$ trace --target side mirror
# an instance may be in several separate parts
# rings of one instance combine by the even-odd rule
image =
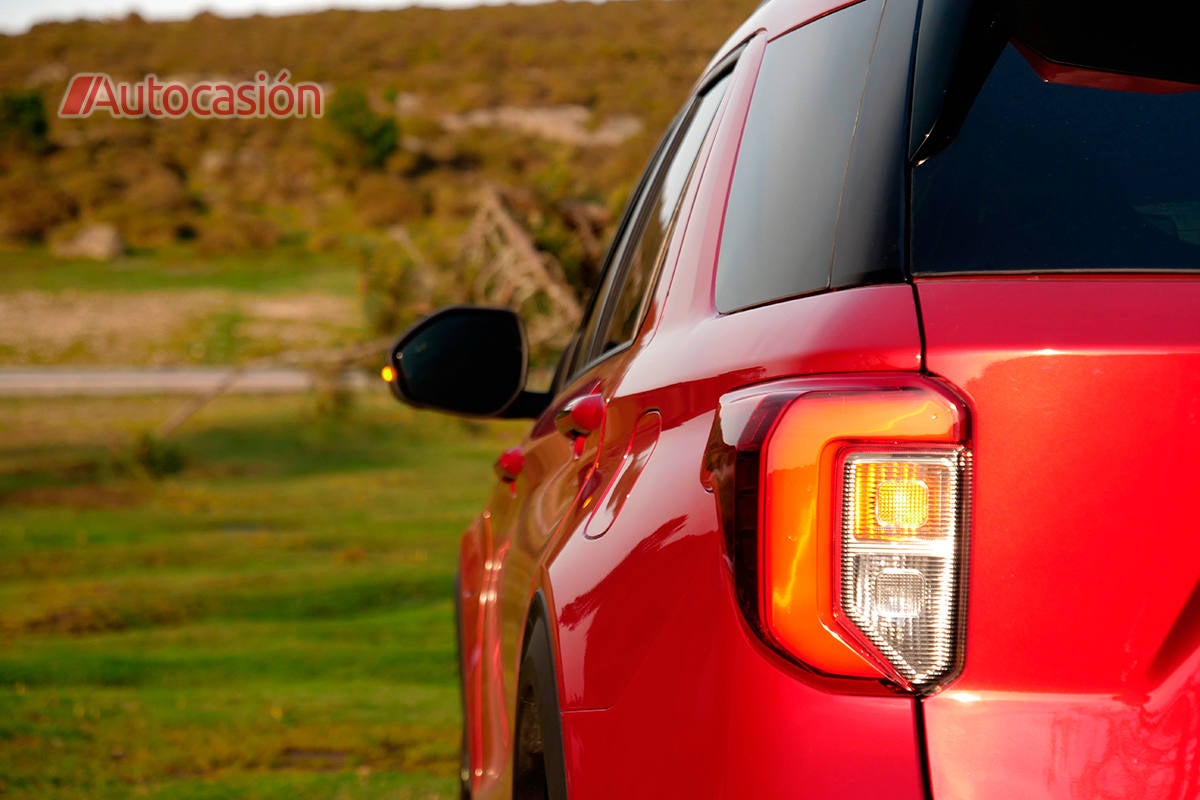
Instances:
[[[391,374],[389,384],[397,399],[415,406],[471,416],[536,416],[546,404],[542,396],[524,392],[528,360],[528,346],[523,323],[516,314],[506,309],[461,306],[444,309],[419,322],[400,337],[390,352]]]

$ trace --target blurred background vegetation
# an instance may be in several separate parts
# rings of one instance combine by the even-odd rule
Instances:
[[[467,299],[480,266],[465,255],[463,237],[479,209],[481,189],[494,188],[558,279],[583,299],[595,281],[606,237],[656,141],[711,55],[755,3],[751,0],[638,0],[600,4],[574,3],[444,10],[420,7],[388,12],[331,11],[296,16],[225,19],[207,13],[185,22],[147,22],[135,15],[113,22],[84,21],[38,25],[25,35],[0,38],[0,258],[22,273],[58,270],[48,259],[87,256],[112,261],[114,269],[81,268],[106,279],[130,262],[136,279],[190,282],[224,265],[248,282],[281,280],[281,261],[294,259],[309,278],[315,269],[356,303],[351,315],[374,331],[389,333],[435,305]],[[105,111],[84,119],[58,119],[55,113],[70,75],[103,70],[115,81],[136,81],[151,73],[163,81],[250,80],[259,70],[274,75],[284,68],[293,82],[314,81],[326,88],[325,118],[318,120],[111,119]],[[67,362],[114,358],[75,342],[74,352],[0,352],[0,359]],[[156,362],[203,361],[194,348],[155,353]],[[76,264],[57,282],[64,290],[85,279]],[[347,331],[312,332],[319,339],[334,341]],[[257,263],[269,251],[273,265]]]
[[[187,22],[150,23],[141,19],[43,24],[23,35],[0,37],[0,367],[237,365],[375,341],[445,302],[506,302],[543,321],[538,357],[547,365],[596,278],[607,237],[655,142],[709,57],[758,0],[634,0],[448,10],[422,9],[223,19],[207,13]],[[451,593],[458,534],[488,496],[491,460],[523,434],[523,424],[463,422],[402,409],[378,386],[364,395],[220,397],[167,436],[162,427],[185,401],[168,397],[0,399],[0,797],[447,798],[456,796],[458,717]],[[168,120],[58,119],[55,114],[70,75],[103,70],[114,79],[245,80],[282,69],[327,89],[323,120]]]

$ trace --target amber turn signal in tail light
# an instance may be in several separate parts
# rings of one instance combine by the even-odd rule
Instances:
[[[841,457],[842,499],[837,529],[834,613],[889,676],[902,685],[921,689],[946,676],[955,666],[960,615],[960,576],[967,455],[964,447],[926,450],[849,450]]]

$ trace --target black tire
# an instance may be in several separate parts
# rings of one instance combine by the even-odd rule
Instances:
[[[516,724],[514,745],[513,800],[566,800],[567,796],[561,722],[554,668],[554,661],[548,631],[540,616],[530,631],[518,678]]]
[[[470,764],[467,747],[468,747],[465,729],[461,737],[460,753],[460,800],[471,800],[470,783]]]
[[[471,762],[468,750],[466,697],[464,655],[462,632],[461,574],[456,574],[454,584],[454,602],[456,651],[459,670],[460,703],[462,726],[460,742],[460,800],[471,800],[470,783]]]

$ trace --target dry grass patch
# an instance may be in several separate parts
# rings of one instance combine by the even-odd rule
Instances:
[[[311,293],[268,295],[229,291],[196,289],[175,291],[95,292],[23,290],[0,296],[0,365],[154,365],[159,366],[230,362],[241,358],[266,356],[283,351],[327,348],[350,343],[362,333],[361,311],[355,298]]]

